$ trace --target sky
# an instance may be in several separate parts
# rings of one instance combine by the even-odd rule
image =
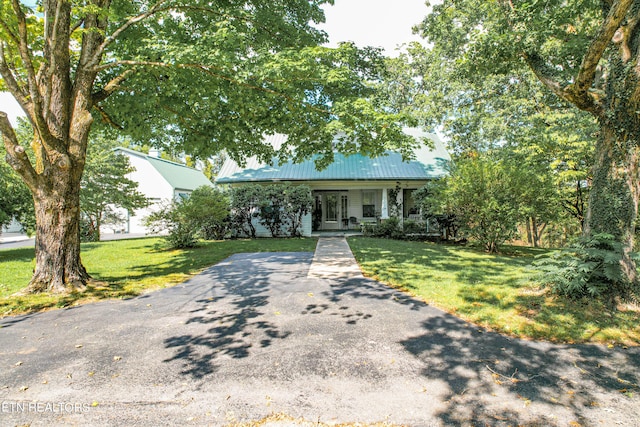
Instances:
[[[329,34],[329,46],[335,46],[340,42],[351,41],[360,47],[370,46],[383,48],[388,56],[395,56],[397,52],[396,48],[401,44],[420,40],[418,36],[412,34],[412,27],[420,22],[426,15],[428,10],[424,0],[336,0],[334,5],[325,7],[326,22],[319,27]],[[0,111],[6,112],[14,125],[17,115],[22,112],[10,94],[0,92]]]
[[[339,42],[346,41],[354,41],[359,47],[370,46],[384,48],[387,55],[394,56],[398,45],[412,41],[420,41],[419,37],[412,34],[412,27],[421,22],[428,12],[425,0],[335,0],[335,5],[325,7],[326,23],[320,26],[328,33],[330,40],[330,45],[335,45]]]

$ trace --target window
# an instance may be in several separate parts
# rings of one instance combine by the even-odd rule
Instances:
[[[363,191],[362,196],[363,218],[375,218],[376,195],[376,191]]]
[[[176,201],[181,202],[188,199],[190,197],[190,193],[184,192],[177,192],[176,197]]]
[[[338,210],[338,199],[336,194],[326,194],[326,222],[336,222],[338,218],[337,212]]]

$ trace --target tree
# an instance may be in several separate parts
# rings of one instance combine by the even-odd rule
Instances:
[[[124,220],[118,212],[118,208],[130,211],[148,206],[149,202],[144,195],[137,190],[138,184],[125,176],[134,171],[126,156],[118,154],[114,151],[116,144],[103,135],[94,133],[91,139],[92,144],[88,148],[85,169],[81,182],[80,199],[80,206],[82,218],[86,225],[86,229],[81,239],[91,241],[100,241],[100,226],[106,223],[119,223]]]
[[[521,188],[523,182],[521,172],[516,165],[503,160],[497,160],[487,155],[477,155],[460,159],[450,166],[450,176],[431,182],[414,194],[424,213],[454,217],[459,225],[462,233],[480,243],[488,253],[498,252],[499,246],[516,235],[518,222],[522,215],[522,207],[520,199],[514,196]]]
[[[584,230],[585,236],[609,234],[622,243],[623,251],[621,266],[625,279],[630,283],[637,283],[637,269],[632,255],[640,192],[639,164],[640,118],[637,113],[640,96],[640,76],[636,65],[640,57],[640,3],[632,0],[605,0],[600,2],[579,0],[561,1],[510,1],[482,2],[462,0],[434,5],[432,12],[418,28],[442,59],[457,75],[477,79],[484,75],[509,78],[527,67],[546,88],[560,99],[588,113],[596,120],[599,132],[594,148],[591,189]],[[519,84],[519,80],[507,80]]]
[[[516,157],[523,170],[535,171],[537,180],[543,183],[554,182],[560,195],[541,194],[537,197],[539,201],[550,200],[540,206],[555,218],[563,216],[575,218],[579,226],[583,220],[583,211],[588,193],[585,184],[590,178],[589,167],[593,153],[593,140],[597,130],[595,120],[586,113],[571,107],[544,87],[527,68],[515,66],[504,74],[460,72],[456,60],[439,53],[437,46],[427,48],[413,43],[400,57],[387,60],[387,78],[382,82],[384,98],[379,100],[393,110],[414,116],[420,124],[430,127],[438,126],[446,135],[454,158],[472,153],[489,151],[502,157]],[[552,202],[548,196],[561,197],[562,202]]]
[[[319,165],[326,164],[333,158],[333,134],[343,130],[345,137],[335,146],[345,153],[381,154],[389,146],[410,152],[412,140],[403,134],[397,118],[368,103],[373,88],[366,81],[379,78],[380,53],[372,49],[361,50],[348,43],[334,49],[319,46],[327,37],[311,25],[325,19],[320,5],[331,0],[301,0],[269,2],[257,0],[235,2],[195,0],[41,0],[38,13],[16,0],[0,0],[0,89],[11,92],[33,126],[33,163],[28,156],[28,148],[20,144],[5,113],[0,113],[0,126],[10,165],[19,174],[33,195],[37,224],[36,268],[27,291],[63,291],[83,288],[90,277],[80,260],[79,227],[80,180],[85,166],[89,132],[95,117],[130,134],[134,140],[160,147],[164,145],[202,159],[223,151],[240,162],[254,154],[267,161],[276,154],[274,148],[263,143],[263,135],[278,132],[288,134],[289,138],[278,154],[298,160],[320,152]]]

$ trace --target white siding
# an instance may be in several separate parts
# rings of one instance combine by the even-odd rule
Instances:
[[[129,158],[130,163],[136,170],[127,176],[132,180],[138,183],[138,191],[150,198],[152,203],[149,207],[137,210],[133,213],[128,222],[128,230],[124,229],[130,233],[148,233],[147,229],[143,224],[144,218],[153,212],[158,210],[161,202],[174,200],[174,189],[154,167],[145,159],[132,155]]]
[[[153,212],[159,209],[159,204],[163,201],[170,201],[174,199],[174,189],[165,179],[145,158],[125,152],[121,152],[129,158],[130,166],[135,167],[135,171],[127,175],[128,178],[138,183],[138,191],[146,196],[152,203],[146,208],[135,210],[130,217],[125,209],[116,210],[126,219],[123,224],[103,226],[101,232],[105,233],[119,233],[144,234],[148,233],[148,229],[143,225],[144,218]]]

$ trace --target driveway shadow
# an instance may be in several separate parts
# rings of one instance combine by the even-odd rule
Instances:
[[[410,330],[411,337],[399,341],[403,348],[424,366],[421,373],[422,378],[447,385],[448,393],[443,397],[447,407],[437,415],[446,426],[504,426],[508,425],[541,426],[559,425],[555,413],[559,411],[578,425],[594,425],[593,419],[601,416],[605,425],[640,425],[640,347],[609,348],[601,345],[564,345],[515,339],[485,330],[434,308],[421,301],[369,279],[353,279],[342,282],[335,281],[328,296],[331,301],[347,309],[353,304],[361,308],[375,301],[392,303],[406,318],[423,319],[415,330]],[[630,408],[625,414],[618,411],[621,406]]]
[[[168,337],[164,342],[166,348],[174,349],[175,354],[164,362],[179,362],[183,365],[181,373],[197,379],[201,379],[215,372],[218,360],[223,357],[240,359],[248,357],[252,347],[265,348],[271,346],[274,341],[286,339],[290,335],[290,331],[284,331],[272,321],[266,320],[272,317],[268,312],[271,296],[275,283],[293,281],[306,277],[306,269],[299,266],[311,263],[312,254],[304,253],[264,253],[266,254],[234,255],[187,282],[185,285],[201,289],[199,296],[190,305],[188,318],[185,324],[198,332]]]

